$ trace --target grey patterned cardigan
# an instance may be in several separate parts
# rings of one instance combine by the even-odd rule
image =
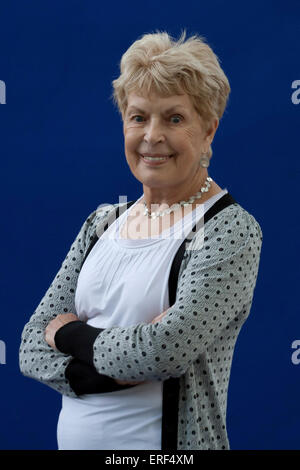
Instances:
[[[199,233],[195,234],[184,254],[180,267],[175,301],[161,321],[154,324],[141,323],[135,326],[98,329],[79,321],[70,323],[61,328],[54,339],[59,350],[54,350],[44,341],[44,331],[47,325],[56,315],[69,312],[76,313],[74,301],[78,276],[90,244],[96,234],[101,234],[111,215],[121,204],[99,207],[87,217],[60,268],[37,308],[23,329],[19,354],[20,369],[23,374],[47,385],[62,394],[72,397],[85,393],[104,391],[107,384],[104,379],[110,381],[107,391],[113,390],[114,378],[125,380],[156,380],[178,384],[177,402],[171,400],[163,405],[163,422],[176,415],[176,430],[168,428],[168,420],[162,434],[176,431],[176,450],[230,449],[226,426],[227,393],[234,347],[241,328],[250,313],[258,271],[262,242],[262,230],[257,220],[237,203],[220,207],[220,202],[226,195],[219,200],[219,208],[204,226],[204,242],[199,244]]]

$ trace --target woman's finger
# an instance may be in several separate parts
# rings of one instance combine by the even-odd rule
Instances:
[[[151,323],[155,323],[160,321],[166,314],[168,310],[168,309],[166,310],[154,318]]]

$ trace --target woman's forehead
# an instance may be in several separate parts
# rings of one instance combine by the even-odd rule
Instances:
[[[168,96],[162,96],[158,94],[153,92],[149,94],[143,94],[136,92],[132,92],[128,95],[127,102],[127,111],[130,111],[132,109],[136,109],[141,111],[145,108],[158,108],[163,111],[172,110],[176,108],[192,108],[192,102],[189,96],[185,93]]]

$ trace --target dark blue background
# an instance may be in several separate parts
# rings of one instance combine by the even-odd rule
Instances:
[[[300,449],[300,367],[291,362],[291,343],[300,337],[299,302],[299,138],[300,106],[292,103],[292,82],[300,79],[300,1],[258,1],[246,2],[214,0],[210,2],[167,0],[117,2],[81,1],[2,1],[0,5],[0,79],[6,82],[8,104],[0,106],[1,201],[1,312],[0,339],[6,342],[7,363],[0,366],[0,449],[56,449],[56,426],[61,398],[59,394],[43,385],[22,376],[17,365],[21,331],[52,281],[87,215],[100,204],[118,202],[119,195],[127,195],[129,201],[142,195],[142,187],[129,170],[124,156],[121,120],[110,98],[112,92],[111,81],[119,75],[119,59],[131,43],[144,33],[165,30],[177,38],[185,27],[189,35],[197,33],[205,37],[219,58],[232,87],[229,103],[214,140],[210,174],[221,187],[226,187],[238,202],[259,221],[264,235],[260,269],[251,313],[239,337],[235,350],[228,399],[227,423],[231,449]]]

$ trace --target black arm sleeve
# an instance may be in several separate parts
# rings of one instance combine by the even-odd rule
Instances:
[[[121,390],[136,386],[129,384],[123,385],[119,384],[112,378],[97,372],[93,365],[93,344],[96,338],[104,329],[92,327],[81,321],[74,321],[66,324],[57,331],[54,339],[57,349],[64,353],[75,357],[68,365],[65,371],[65,375],[69,382],[71,387],[78,396],[85,394],[104,393]]]
[[[136,386],[131,384],[123,385],[119,384],[112,378],[98,373],[94,367],[76,358],[74,358],[68,365],[65,372],[65,376],[69,381],[71,387],[78,396],[85,394],[102,393],[112,392]]]
[[[61,327],[56,333],[54,339],[55,344],[58,350],[63,353],[68,354],[92,366],[93,366],[93,345],[96,338],[104,329],[93,327],[79,320],[70,322]]]

